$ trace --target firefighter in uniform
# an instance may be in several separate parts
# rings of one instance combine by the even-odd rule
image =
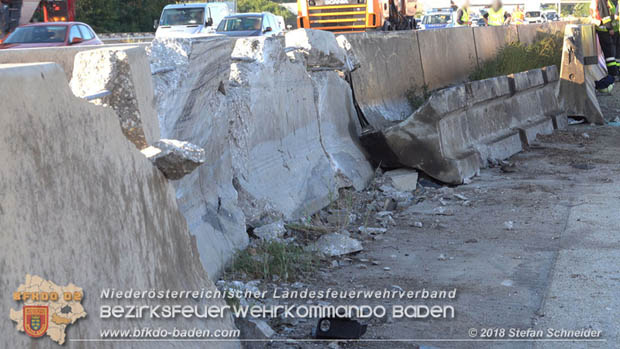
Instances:
[[[617,6],[617,0],[613,4],[611,0],[591,0],[590,9],[592,23],[595,25],[596,32],[605,58],[609,76],[601,80],[596,83],[596,88],[603,92],[610,92],[613,87],[613,82],[619,71],[619,66],[616,62],[616,38],[617,34],[614,29],[615,15],[615,10]]]
[[[491,8],[489,8],[485,18],[487,25],[492,26],[501,26],[509,24],[511,19],[511,15],[504,9],[501,0],[493,0]]]
[[[618,74],[615,76],[615,80],[620,80],[620,24],[618,0],[609,0],[610,9],[613,16],[612,25],[613,33],[614,31],[613,39],[615,46],[616,51],[615,55],[615,59],[616,69],[618,70]]]
[[[462,6],[459,7],[456,14],[456,26],[467,26],[471,25],[469,13],[469,7],[470,3],[469,0],[463,0],[462,2]]]

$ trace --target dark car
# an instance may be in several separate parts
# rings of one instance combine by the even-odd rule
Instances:
[[[283,29],[280,25],[278,20],[275,15],[267,12],[261,13],[246,13],[227,16],[221,21],[216,30],[217,34],[236,37],[255,36],[272,36],[280,34]]]
[[[480,18],[475,21],[473,26],[482,27],[487,26],[487,24],[484,18]]]
[[[30,24],[19,27],[4,40],[0,45],[0,49],[27,48],[52,47],[61,46],[84,45],[102,45],[103,43],[97,36],[90,26],[79,22],[47,22],[43,23]]]

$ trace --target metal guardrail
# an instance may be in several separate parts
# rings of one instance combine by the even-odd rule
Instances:
[[[108,90],[104,90],[91,95],[90,95],[82,97],[88,101],[90,101],[102,98],[111,94],[112,92]]]
[[[136,37],[128,36],[123,36],[119,37],[100,38],[102,42],[107,43],[121,43],[128,42],[126,43],[139,42],[149,42],[155,39],[155,36],[134,36]]]

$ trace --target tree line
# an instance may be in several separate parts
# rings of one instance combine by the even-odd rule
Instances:
[[[176,3],[174,0],[78,0],[76,3],[76,20],[87,23],[92,26],[95,31],[100,33],[113,32],[150,32],[154,30],[154,21],[160,18],[161,11],[165,5]],[[270,0],[238,0],[237,6],[239,12],[270,12],[284,17],[287,23],[293,22],[296,16],[275,2]]]

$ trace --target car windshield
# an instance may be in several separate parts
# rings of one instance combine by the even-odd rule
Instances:
[[[533,12],[526,12],[525,17],[531,18],[536,17],[540,17],[541,13],[539,12],[535,12],[535,11]]]
[[[241,16],[239,17],[229,17],[224,19],[218,26],[217,31],[222,32],[241,31],[245,31],[260,30],[262,26],[262,21],[261,17],[257,16]]]
[[[52,25],[48,26],[30,26],[17,28],[3,43],[9,44],[30,43],[61,43],[65,41],[67,26]]]
[[[425,16],[423,20],[423,24],[445,24],[449,23],[450,19],[450,15],[446,14],[438,14],[434,15],[431,15]]]
[[[199,25],[204,24],[204,8],[178,8],[176,9],[165,9],[162,14],[160,25],[165,26],[188,25]]]

